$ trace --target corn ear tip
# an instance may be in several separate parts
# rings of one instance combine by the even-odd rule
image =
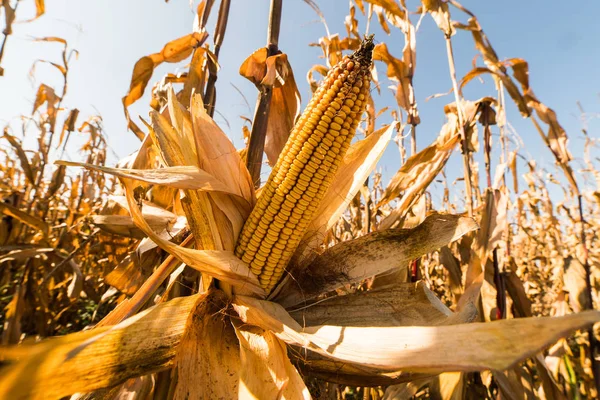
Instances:
[[[351,57],[357,61],[364,65],[370,66],[372,59],[372,54],[375,46],[374,43],[374,34],[370,34],[365,36],[360,45],[359,49],[354,52]]]

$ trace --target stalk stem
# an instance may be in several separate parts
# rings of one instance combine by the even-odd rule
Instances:
[[[457,82],[455,66],[452,45],[450,36],[446,36],[446,45],[449,68],[456,102],[459,125],[459,130],[462,148],[462,154],[466,195],[466,203],[469,216],[473,217],[473,203],[472,174],[470,165],[468,144],[464,127],[464,116],[460,102],[462,96]]]
[[[272,87],[260,86],[256,106],[251,132],[247,156],[247,166],[254,184],[257,189],[260,185],[260,176],[266,135],[272,94]],[[282,11],[282,0],[272,0],[270,10],[267,44],[268,56],[273,56],[279,52],[278,43]]]

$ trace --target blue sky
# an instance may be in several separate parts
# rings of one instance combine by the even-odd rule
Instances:
[[[19,115],[30,113],[37,86],[43,82],[60,89],[61,76],[46,65],[38,65],[33,82],[28,75],[32,63],[39,58],[59,61],[61,47],[57,44],[32,42],[32,37],[59,36],[68,40],[70,48],[79,50],[79,57],[72,60],[68,95],[63,105],[80,109],[83,116],[99,113],[103,118],[110,145],[118,157],[125,156],[137,148],[139,141],[126,127],[121,101],[129,86],[133,65],[140,57],[159,51],[166,42],[190,33],[195,13],[187,1],[135,0],[113,1],[55,0],[47,2],[47,14],[34,22],[14,24],[14,33],[9,39],[2,64],[6,75],[0,78],[0,125],[16,125]],[[570,148],[575,158],[582,157],[581,127],[576,102],[580,101],[588,112],[598,112],[599,106],[600,25],[596,22],[600,11],[600,1],[588,0],[569,6],[565,2],[464,0],[463,5],[475,13],[501,59],[515,57],[525,58],[529,62],[531,85],[540,100],[557,111],[560,120],[570,136]],[[256,88],[238,74],[239,66],[250,53],[265,44],[269,0],[232,0],[229,22],[220,57],[216,122],[239,144],[241,140],[242,115],[251,118],[256,100]],[[430,18],[426,16],[417,34],[417,67],[414,84],[422,122],[417,129],[417,141],[419,150],[435,139],[444,120],[443,105],[453,101],[451,95],[425,102],[431,94],[447,92],[451,87],[443,35]],[[320,48],[307,46],[325,34],[325,29],[312,9],[302,0],[285,0],[279,48],[288,54],[305,106],[310,96],[305,74],[312,65],[322,63]],[[552,169],[552,156],[542,143],[530,122],[522,119],[513,106],[507,109],[509,121],[527,144],[524,153]],[[348,11],[348,0],[317,0],[331,32],[345,35],[344,18]],[[453,39],[459,78],[470,70],[475,51],[470,34],[460,31]],[[383,33],[375,18],[371,25],[377,41],[386,42],[392,54],[400,56],[404,41],[399,33],[388,36]],[[385,178],[390,178],[401,164],[393,142],[380,163]],[[464,92],[466,99],[474,100],[484,95],[493,94],[491,81],[488,77],[483,84],[474,79]],[[386,90],[385,71],[382,64],[379,69],[383,95],[375,100],[378,107],[395,106],[392,95]],[[33,0],[22,0],[17,16],[19,22],[34,16]],[[450,184],[454,177],[462,175],[459,155],[453,157],[447,168]],[[148,116],[148,93],[130,109],[133,115]],[[176,65],[166,64],[157,69],[151,82],[158,80],[164,73],[182,68],[184,63]],[[216,7],[208,27],[212,34],[217,12]],[[453,17],[466,23],[467,17],[454,11]],[[387,114],[378,119],[379,124],[389,122],[392,118]],[[70,149],[69,158],[78,159],[76,149]],[[241,90],[250,106],[250,110],[243,99],[233,85]],[[414,10],[418,2],[408,1],[410,9]],[[364,32],[364,18],[360,17],[360,30]]]

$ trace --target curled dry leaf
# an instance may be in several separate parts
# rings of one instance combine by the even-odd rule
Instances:
[[[395,92],[395,97],[398,105],[408,113],[408,123],[415,125],[419,124],[420,120],[417,109],[414,89],[412,82],[416,60],[416,54],[411,49],[411,43],[408,41],[404,51],[404,60],[396,58],[390,54],[386,44],[382,43],[376,45],[373,55],[373,59],[384,62],[387,67],[387,77],[391,80],[397,82],[397,87],[392,87]],[[409,33],[414,40],[414,33],[412,28]]]
[[[455,121],[451,121],[444,126],[438,140],[433,144],[414,155],[410,157],[393,178],[390,184],[387,188],[382,199],[379,204],[380,206],[392,200],[402,191],[403,195],[398,204],[393,210],[380,224],[379,229],[386,229],[402,222],[410,208],[418,198],[423,194],[425,190],[446,164],[459,140],[459,135],[455,133]],[[449,131],[451,133],[449,139],[448,136]]]
[[[199,47],[206,39],[208,35],[206,32],[195,32],[174,40],[166,44],[160,52],[140,58],[136,63],[133,70],[129,91],[122,99],[124,110],[128,123],[128,127],[133,130],[140,140],[143,140],[144,135],[136,124],[131,121],[127,108],[142,96],[155,68],[163,62],[178,62],[190,56],[194,48]]]
[[[14,149],[21,164],[21,167],[25,175],[31,184],[36,184],[36,177],[37,173],[35,173],[19,140],[15,137],[11,135],[7,132],[8,128],[5,128],[3,137],[6,138],[13,148]]]
[[[300,114],[300,95],[297,87],[292,69],[286,54],[282,53],[269,57],[267,48],[262,48],[257,50],[245,60],[240,68],[240,74],[259,87],[272,87],[272,95],[270,104],[264,150],[271,166],[275,164],[287,140],[296,120]]]
[[[24,211],[23,211],[16,207],[6,203],[0,202],[0,213],[4,215],[12,217],[26,225],[27,225],[34,229],[39,231],[43,236],[47,236],[50,232],[50,226],[43,220]]]
[[[431,14],[432,18],[433,18],[441,31],[448,37],[452,36],[454,34],[454,30],[453,25],[451,20],[447,2],[442,0],[421,0],[421,2],[425,11]]]
[[[398,4],[395,0],[364,0],[365,2],[373,4],[374,6],[378,6],[382,7],[387,18],[395,27],[399,28],[402,32],[406,32],[410,29],[408,25],[411,25],[405,5],[404,0],[401,1],[402,6]]]

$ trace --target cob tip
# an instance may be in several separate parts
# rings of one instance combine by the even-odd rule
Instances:
[[[365,36],[360,45],[359,49],[354,52],[350,57],[352,59],[360,63],[365,66],[370,66],[372,61],[372,54],[375,46],[374,43],[374,34],[370,34]]]

